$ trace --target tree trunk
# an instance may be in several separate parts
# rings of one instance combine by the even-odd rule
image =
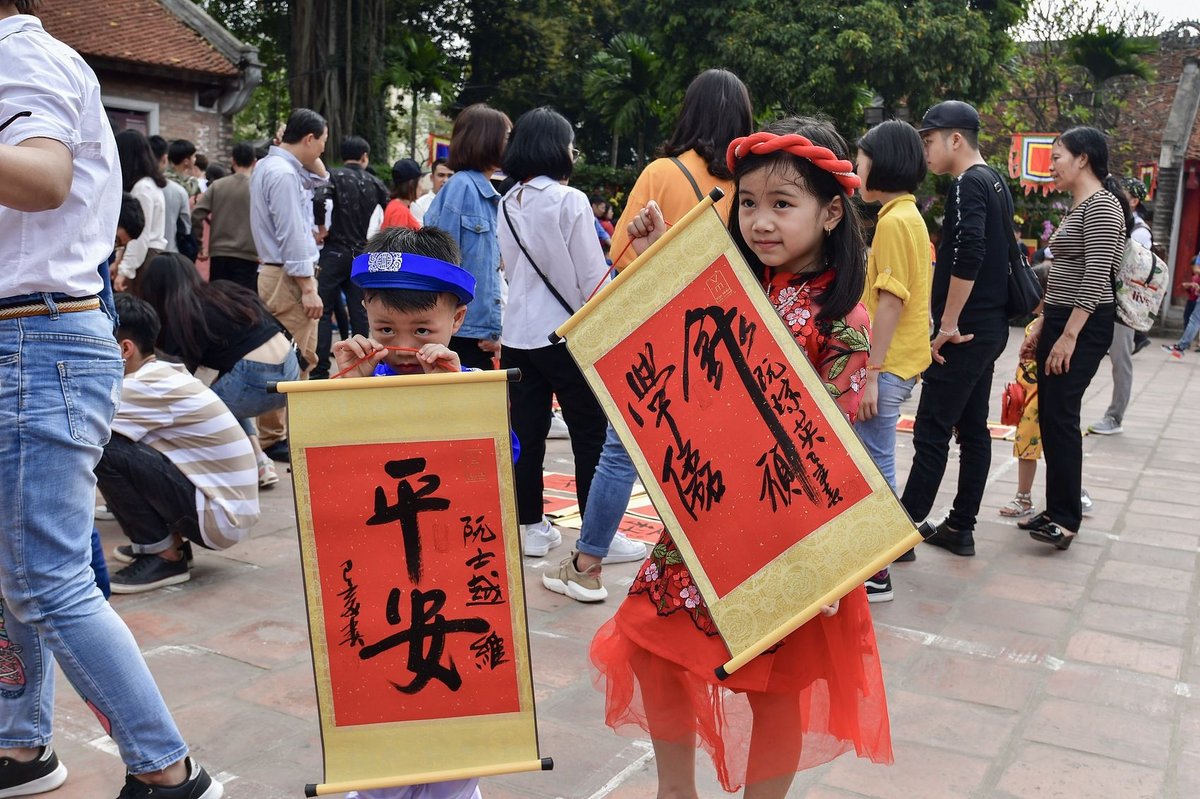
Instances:
[[[409,145],[410,157],[417,161],[417,146],[418,124],[419,100],[419,93],[414,90],[412,95],[411,114],[410,140]]]
[[[616,169],[618,164],[619,142],[619,135],[614,129],[612,136],[610,150],[610,167]]]
[[[640,173],[645,163],[645,128],[644,123],[639,129],[637,136],[637,166]]]

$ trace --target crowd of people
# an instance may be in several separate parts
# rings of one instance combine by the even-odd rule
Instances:
[[[980,117],[972,105],[950,99],[927,110],[919,126],[885,121],[851,144],[827,121],[793,116],[755,133],[750,95],[735,74],[708,70],[693,80],[661,155],[641,172],[615,225],[610,204],[569,185],[578,154],[571,122],[549,107],[529,110],[516,120],[482,103],[456,117],[448,157],[425,170],[410,158],[394,163],[389,185],[373,174],[368,142],[353,134],[337,144],[341,167],[327,169],[328,124],[314,110],[295,109],[265,151],[243,142],[231,148],[229,173],[185,141],[110,130],[92,69],[29,16],[37,0],[0,0],[0,250],[10,267],[0,275],[0,421],[11,433],[0,442],[0,627],[25,656],[19,685],[4,683],[0,746],[0,796],[52,791],[67,778],[52,748],[53,662],[57,661],[116,741],[129,773],[121,798],[218,799],[223,789],[190,756],[128,630],[96,582],[106,564],[94,547],[95,487],[130,542],[113,549],[112,592],[137,593],[187,581],[196,549],[224,549],[244,539],[260,515],[258,491],[279,481],[273,459],[287,460],[287,418],[275,381],[515,367],[524,375],[511,389],[517,507],[524,555],[541,558],[562,544],[563,535],[543,513],[543,469],[557,397],[573,451],[583,530],[573,550],[541,575],[544,587],[585,603],[606,599],[603,564],[642,562],[629,594],[592,642],[591,657],[606,691],[606,723],[644,730],[653,739],[661,796],[695,796],[695,746],[709,752],[725,789],[782,798],[797,772],[850,750],[881,763],[892,759],[882,675],[867,603],[893,599],[892,569],[885,569],[721,684],[708,667],[724,659],[724,646],[669,532],[651,552],[618,531],[638,475],[578,366],[548,335],[714,187],[726,192],[716,209],[768,298],[893,490],[897,489],[896,432],[901,407],[919,386],[911,466],[899,498],[929,544],[970,558],[992,454],[989,420],[994,367],[1008,341],[1014,205],[1006,182],[979,153]],[[1119,435],[1130,394],[1135,333],[1117,320],[1113,280],[1129,237],[1149,247],[1144,192],[1111,176],[1107,138],[1094,128],[1076,126],[1054,140],[1051,169],[1071,205],[1043,255],[1044,297],[1021,345],[1022,412],[1015,453],[1022,461],[1016,498],[1001,509],[1035,540],[1065,551],[1079,534],[1088,498],[1082,487],[1081,399],[1107,353],[1115,371],[1112,405],[1091,432]],[[952,179],[936,251],[914,197],[928,170]],[[957,489],[948,517],[930,520],[954,438],[959,446]],[[416,255],[404,273],[371,271],[355,259],[366,252]],[[477,780],[428,788],[431,796],[478,796]],[[1033,481],[1038,456],[1046,458],[1044,508],[1035,512]],[[1189,347],[1200,318],[1190,307],[1190,322],[1173,355]],[[880,205],[870,230],[860,204]]]

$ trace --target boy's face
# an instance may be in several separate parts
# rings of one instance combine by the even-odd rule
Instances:
[[[462,326],[467,308],[457,303],[457,297],[443,292],[433,308],[417,311],[398,311],[387,306],[377,296],[363,303],[367,315],[371,338],[385,346],[418,349],[429,342],[448,346],[451,338]],[[422,374],[423,370],[414,353],[389,351],[384,360],[398,374]]]

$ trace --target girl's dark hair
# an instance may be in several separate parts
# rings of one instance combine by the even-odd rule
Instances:
[[[456,172],[464,170],[485,171],[499,167],[502,161],[512,123],[507,115],[483,103],[479,103],[466,107],[456,118],[453,125],[448,166]]]
[[[503,168],[506,175],[518,182],[542,175],[555,180],[567,180],[573,172],[573,161],[571,150],[574,139],[574,131],[569,121],[550,107],[539,107],[526,112],[519,117],[504,155]]]
[[[734,73],[723,69],[710,69],[697,76],[686,90],[678,121],[670,137],[661,147],[662,156],[675,157],[694,149],[708,163],[708,170],[713,177],[728,180],[733,177],[727,166],[725,155],[729,144],[733,139],[749,135],[753,130],[751,101],[746,86]]]
[[[446,232],[436,227],[425,226],[416,231],[401,227],[386,228],[377,233],[366,242],[363,252],[384,252],[407,253],[434,258],[456,265],[461,265],[461,255],[456,241]],[[425,291],[406,289],[363,289],[363,302],[377,299],[387,308],[402,313],[410,313],[432,309],[437,305],[443,293],[452,298],[457,306],[458,300],[456,296],[447,292]]]
[[[206,283],[201,280],[194,264],[180,253],[164,253],[155,257],[143,268],[145,272],[140,289],[141,296],[155,309],[162,324],[159,346],[168,340],[176,351],[167,353],[181,357],[189,370],[194,371],[199,365],[204,352],[215,342],[220,342],[265,318],[271,318],[268,310],[256,293],[241,285],[227,280],[218,280]]]
[[[1116,197],[1122,209],[1126,224],[1126,238],[1131,234],[1134,224],[1131,208],[1126,194],[1119,179],[1110,174],[1109,165],[1109,150],[1106,135],[1097,129],[1087,126],[1079,126],[1068,129],[1055,140],[1075,156],[1087,155],[1089,167],[1105,189]]]
[[[737,197],[738,187],[745,175],[760,169],[790,169],[796,173],[796,183],[825,205],[840,197],[843,207],[843,218],[824,240],[825,267],[834,269],[834,277],[828,288],[816,301],[822,306],[817,318],[818,322],[827,322],[845,317],[859,301],[864,289],[866,278],[866,249],[862,222],[855,205],[832,174],[815,166],[810,160],[781,151],[765,155],[749,154],[736,164],[734,172],[734,200],[729,221],[729,230],[740,251],[757,274],[762,274],[765,268],[741,235],[739,222],[740,204]],[[814,118],[794,117],[777,121],[764,129],[777,135],[798,134],[807,138],[814,144],[828,148],[840,159],[848,159],[848,145],[830,122]]]
[[[923,144],[920,136],[910,124],[896,120],[889,120],[871,128],[858,142],[858,149],[872,160],[864,188],[874,191],[915,193],[924,179],[927,169]]]
[[[154,157],[147,137],[139,131],[128,129],[116,134],[115,139],[121,167],[123,191],[129,192],[138,181],[145,177],[151,177],[159,188],[166,186],[166,179],[159,169],[158,160]]]
[[[22,14],[32,14],[41,4],[41,0],[13,0],[15,6],[18,12]]]
[[[397,181],[393,180],[390,195],[392,199],[401,199],[411,201],[417,200],[417,193],[420,177],[415,177],[401,181]]]

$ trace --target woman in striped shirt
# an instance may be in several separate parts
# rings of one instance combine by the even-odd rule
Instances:
[[[1058,189],[1071,194],[1072,206],[1049,244],[1054,254],[1041,315],[1031,326],[1021,349],[1021,358],[1036,357],[1043,451],[1046,459],[1046,510],[1020,525],[1036,540],[1067,550],[1077,533],[1081,522],[1082,439],[1079,425],[1082,397],[1112,341],[1115,313],[1113,282],[1131,225],[1129,204],[1118,181],[1108,171],[1108,147],[1104,134],[1091,127],[1075,127],[1060,135],[1053,145],[1050,168]]]

